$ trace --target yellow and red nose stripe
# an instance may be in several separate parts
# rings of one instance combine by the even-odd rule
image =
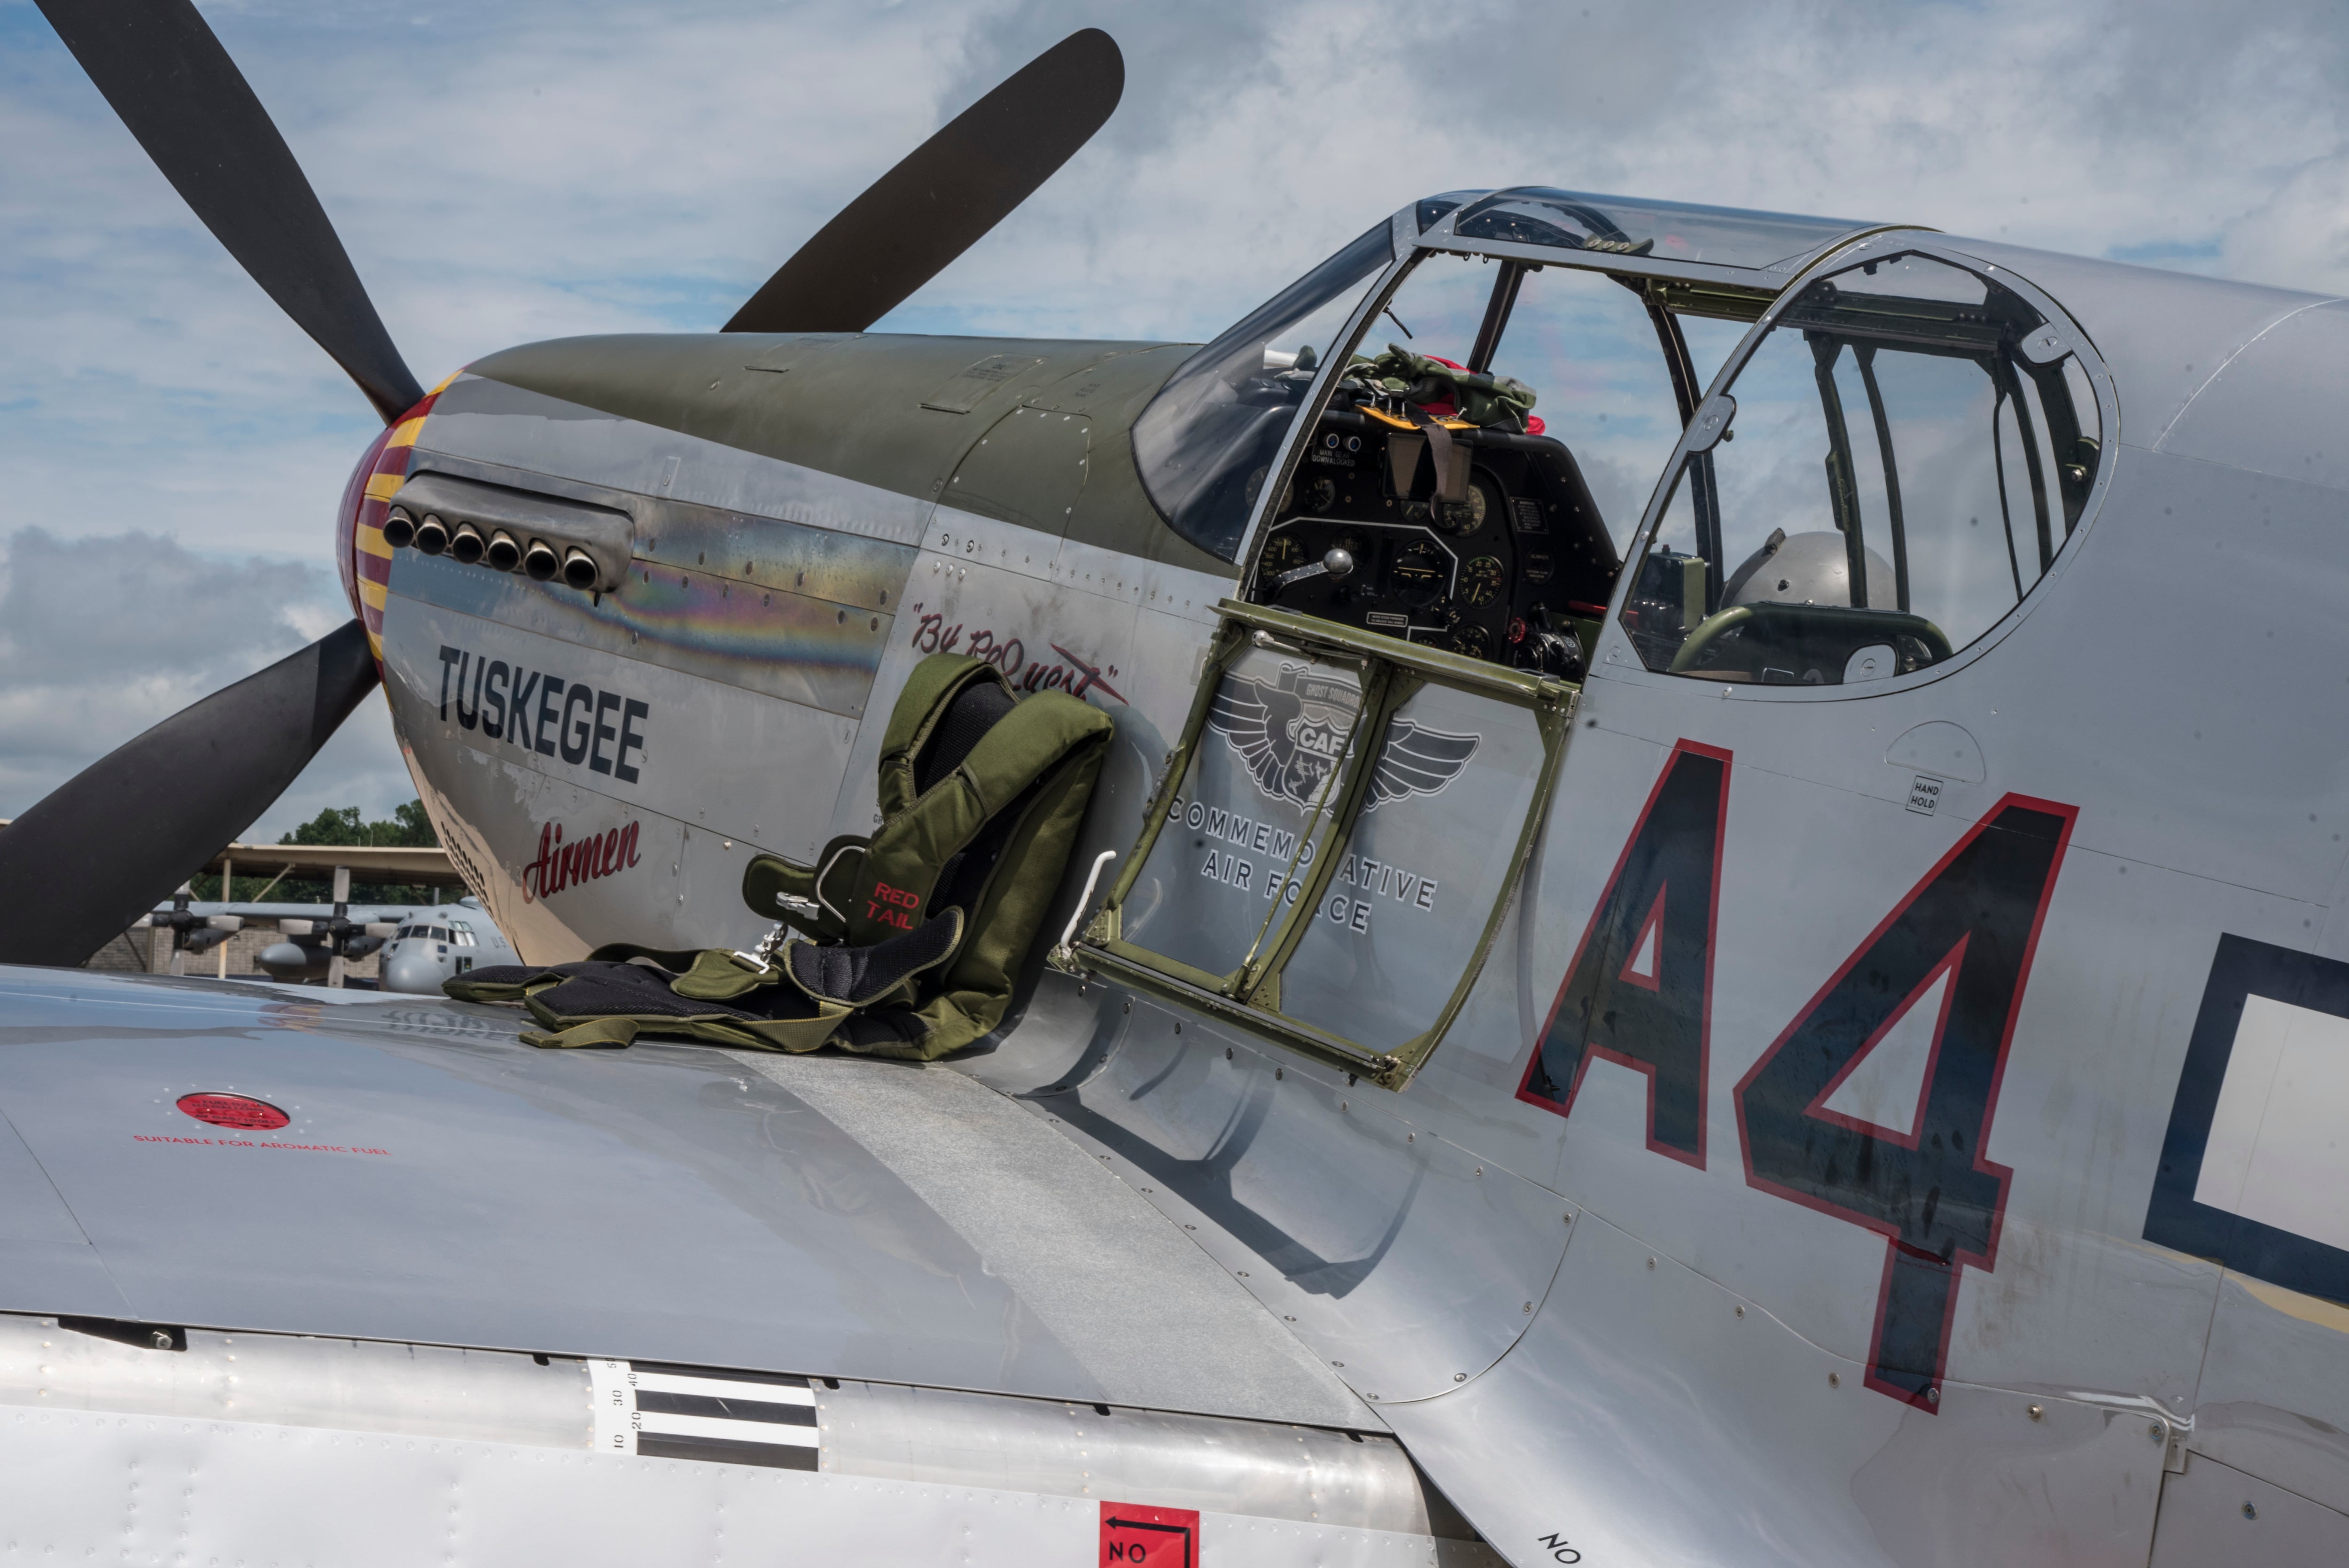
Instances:
[[[415,445],[435,400],[462,370],[445,378],[372,444],[354,474],[346,496],[338,554],[345,564],[345,586],[365,627],[378,666],[382,658],[382,624],[393,551],[381,533],[390,499],[406,480],[413,460]]]

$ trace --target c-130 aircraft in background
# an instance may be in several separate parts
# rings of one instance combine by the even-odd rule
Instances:
[[[1403,208],[1208,345],[970,339],[864,331],[1049,176],[1115,106],[1123,67],[1104,35],[1075,34],[954,121],[814,237],[718,335],[574,339],[504,350],[420,392],[268,119],[190,6],[47,0],[51,20],[191,204],[385,414],[337,516],[355,623],[102,759],[0,837],[0,867],[86,899],[0,928],[12,961],[72,963],[245,825],[380,677],[421,796],[479,898],[533,964],[612,942],[743,946],[766,925],[735,900],[750,853],[800,860],[874,820],[877,724],[919,659],[957,651],[1108,712],[1117,741],[1012,1019],[972,1053],[934,1067],[642,1043],[623,1053],[532,1051],[499,1009],[21,968],[5,972],[0,1384],[11,1539],[30,1546],[406,1563],[428,1550],[504,1560],[1252,1563],[1804,1563],[2339,1562],[2349,1541],[2349,1219],[2335,1124],[2349,1090],[2344,776],[2342,302],[1875,224],[1524,188],[1450,192]]]

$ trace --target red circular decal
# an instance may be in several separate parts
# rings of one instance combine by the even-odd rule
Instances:
[[[285,1111],[264,1101],[234,1093],[202,1092],[182,1096],[176,1103],[179,1109],[192,1118],[215,1126],[243,1130],[267,1130],[286,1127],[291,1119]]]

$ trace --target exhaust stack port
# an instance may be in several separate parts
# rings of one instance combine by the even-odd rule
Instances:
[[[499,572],[520,572],[537,582],[561,584],[589,593],[620,583],[634,554],[634,520],[627,511],[426,469],[409,475],[386,508],[413,521],[408,542],[429,553],[450,552],[463,564],[483,563]]]
[[[415,520],[404,508],[393,507],[389,511],[381,531],[386,543],[395,549],[407,546],[414,540],[416,530]]]

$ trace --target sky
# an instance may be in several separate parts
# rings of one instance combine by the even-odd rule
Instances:
[[[1528,183],[1899,222],[2246,280],[2349,294],[2349,3],[1992,0],[1971,4],[1459,0],[1444,8],[1280,0],[671,1],[659,6],[543,0],[211,0],[201,7],[301,160],[400,350],[424,385],[502,346],[589,332],[713,330],[809,234],[900,157],[1027,59],[1081,26],[1107,28],[1126,55],[1126,96],[1107,128],[1019,211],[882,324],[882,331],[1204,339],[1397,205],[1443,189]],[[30,3],[0,0],[0,817],[14,816],[114,745],[346,620],[330,552],[342,482],[378,425],[360,395],[232,262],[150,164]],[[381,814],[413,793],[379,697],[370,699],[247,836],[270,839],[330,804]]]

